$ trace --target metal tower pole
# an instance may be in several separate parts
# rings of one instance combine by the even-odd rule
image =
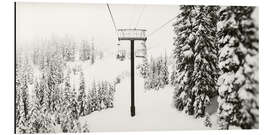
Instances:
[[[118,38],[119,41],[124,40],[129,40],[131,42],[130,53],[131,73],[131,104],[130,109],[131,117],[134,117],[135,115],[135,73],[134,75],[135,69],[135,65],[134,56],[135,58],[134,52],[135,54],[134,48],[135,40],[146,41],[147,39],[147,37],[145,35],[146,30],[142,29],[119,29],[117,30],[119,35]]]
[[[130,108],[132,118],[134,115],[135,117],[135,97],[134,99],[135,95],[135,91],[134,93],[135,87],[135,83],[134,68],[134,40],[130,40],[131,42],[131,51],[130,49],[131,53],[130,51],[131,59],[131,106]]]

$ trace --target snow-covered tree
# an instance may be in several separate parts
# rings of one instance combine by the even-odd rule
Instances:
[[[78,101],[77,99],[79,107],[79,112],[80,116],[84,116],[85,115],[85,111],[87,107],[86,104],[86,98],[85,85],[85,81],[83,72],[81,72],[80,77],[80,85],[79,90]]]
[[[84,61],[89,60],[90,60],[91,54],[91,47],[88,41],[86,40],[82,40],[81,43],[80,56],[80,60]]]
[[[74,42],[69,39],[66,39],[61,47],[62,51],[61,49],[62,52],[63,58],[65,61],[74,61],[75,59],[75,55],[76,47]]]
[[[43,89],[45,88],[44,85],[46,85],[42,79],[41,83],[43,84],[41,84],[37,81],[35,81],[35,85],[33,101],[33,106],[31,110],[30,118],[29,123],[30,121],[30,133],[50,133],[54,132],[54,130],[53,126],[54,122],[52,121],[52,117],[50,116],[45,104],[46,104],[46,93],[45,93],[47,89]]]
[[[90,97],[91,108],[90,106],[91,109],[91,112],[97,111],[100,106],[100,102],[98,100],[98,95],[99,97],[98,92],[98,87],[95,81],[92,82],[92,87],[90,93],[89,92]]]
[[[115,90],[115,86],[109,83],[107,83],[108,85],[108,92],[107,93],[108,97],[107,95],[106,107],[108,108],[112,108],[114,106],[113,103]]]
[[[92,41],[91,52],[91,64],[94,64],[95,63],[96,55],[96,50],[93,42]]]
[[[16,90],[15,95],[16,93],[15,97],[16,95],[15,107],[16,113],[15,111],[16,115],[15,113],[16,119],[15,117],[16,121],[16,127],[18,127],[18,123],[20,118],[20,108],[21,94],[21,90],[23,83],[23,79],[22,64],[23,64],[22,62],[22,58],[21,53],[17,53],[16,56],[16,73],[15,71],[16,77],[15,84]]]
[[[143,58],[143,63],[137,66],[137,69],[139,70],[139,74],[143,77],[142,78],[146,79],[149,75],[149,66],[147,58]]]
[[[229,129],[230,126],[237,126],[246,129],[254,128],[258,128],[258,62],[258,45],[257,28],[252,17],[252,14],[255,7],[228,6],[230,7],[223,7],[219,13],[220,18],[218,24],[218,33],[219,41],[218,39],[219,51],[219,67],[221,71],[221,75],[218,80],[219,88],[219,106],[218,111],[219,125],[221,129]]]
[[[191,6],[183,5],[185,6],[180,6],[180,13],[177,17],[177,21],[174,24],[174,31],[176,35],[174,43],[175,48],[173,54],[174,52],[174,57],[176,61],[175,68],[175,80],[173,81],[175,85],[174,102],[176,108],[181,111],[185,108],[185,109],[188,113],[189,114],[194,114],[194,109],[193,105],[195,98],[194,96],[191,96],[191,91],[190,91],[193,87],[195,82],[192,80],[192,76],[194,69],[194,48],[196,40],[195,36],[196,32],[194,28],[195,26],[195,18],[197,14],[195,8],[195,6]]]
[[[164,57],[160,56],[160,57],[153,59],[155,58],[151,58],[149,64],[145,64],[146,68],[145,73],[144,84],[144,88],[147,89],[153,89],[158,90],[165,87],[165,85],[169,84],[169,75],[167,62],[167,58],[166,56]]]
[[[32,57],[33,63],[33,64],[38,65],[40,61],[39,62],[40,58],[40,49],[36,47],[37,48],[34,48]]]
[[[174,57],[176,60],[175,70],[173,74],[174,79],[172,81],[175,87],[175,96],[174,94],[175,105],[180,111],[183,110],[190,115],[195,115],[195,117],[203,117],[205,114],[205,110],[206,106],[210,103],[210,98],[216,94],[216,81],[218,76],[217,61],[217,47],[215,43],[216,26],[217,18],[217,13],[218,7],[214,6],[180,6],[181,11],[174,26],[174,30],[176,34],[175,42]]]
[[[169,84],[169,76],[168,65],[168,61],[167,54],[166,52],[164,57],[161,57],[161,65],[162,69],[161,67],[161,74],[160,72],[161,79],[163,83],[164,86]]]
[[[192,80],[194,81],[194,85],[191,90],[191,95],[195,97],[194,104],[193,102],[195,117],[203,117],[205,114],[205,109],[208,104],[210,104],[210,99],[217,94],[216,83],[218,75],[217,60],[217,46],[215,43],[216,26],[217,18],[217,13],[218,7],[212,6],[196,6],[198,12],[196,17],[196,21],[194,24],[194,30],[196,31],[195,36],[196,38],[194,46],[194,67],[192,75]]]
[[[92,103],[91,98],[92,98],[91,95],[91,90],[93,89],[89,88],[88,88],[87,92],[88,90],[86,97],[86,111],[85,109],[86,114],[84,115],[87,115],[91,113],[92,111],[92,105],[91,101]]]
[[[81,132],[81,127],[80,123],[78,119],[79,119],[79,106],[76,97],[76,93],[73,91],[71,91],[71,87],[69,81],[70,80],[68,76],[66,79],[65,86],[65,93],[64,91],[65,98],[63,106],[63,110],[61,118],[61,128],[64,133],[76,133]]]
[[[63,82],[64,78],[64,74],[63,72],[65,63],[64,62],[62,54],[61,56],[57,47],[52,53],[48,55],[49,59],[47,60],[49,60],[47,69],[46,74],[48,78],[48,82],[47,80],[48,86],[48,104],[50,111],[55,111],[58,109],[56,105],[59,103],[59,98],[60,100],[59,93],[59,85]]]
[[[146,73],[149,75],[145,78],[144,83],[144,88],[147,89],[152,89],[157,87],[157,83],[158,79],[157,73],[156,70],[157,72],[156,67],[157,69],[156,64],[156,60],[155,62],[154,58],[151,57],[149,64],[149,73]]]
[[[21,87],[19,89],[15,89],[20,92],[20,97],[17,109],[18,109],[17,119],[18,121],[16,123],[16,132],[19,133],[29,133],[29,122],[31,106],[29,99],[29,87],[28,85],[26,76],[23,76],[21,82]]]
[[[204,119],[204,124],[206,127],[210,127],[211,128],[212,127],[212,123],[210,119],[210,117],[208,113],[206,113],[205,120]]]
[[[176,72],[177,74],[176,70],[176,66],[175,62],[176,63],[174,58],[172,65],[171,66],[170,80],[170,85],[175,86],[176,84],[175,80],[176,82]]]

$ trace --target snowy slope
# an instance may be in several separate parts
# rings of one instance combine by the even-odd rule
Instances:
[[[116,90],[114,103],[115,107],[111,109],[103,110],[98,112],[94,112],[87,116],[81,118],[82,123],[87,121],[91,132],[118,131],[128,131],[163,130],[202,130],[217,129],[215,120],[216,120],[215,114],[212,115],[211,118],[213,124],[213,128],[208,128],[203,125],[203,119],[196,119],[183,113],[178,111],[172,106],[173,88],[171,87],[166,87],[158,91],[153,90],[149,91],[145,91],[143,87],[143,80],[136,75],[135,82],[135,99],[136,113],[135,117],[130,117],[130,76],[123,79],[120,84],[116,85]],[[92,67],[97,70],[102,67],[105,71],[104,76],[109,73],[112,75],[117,73],[116,71],[113,74],[111,71],[118,70],[110,66],[112,61],[109,58],[108,61],[105,61],[98,66]],[[129,62],[122,62],[122,67],[116,65],[115,68],[120,68],[118,73],[122,72],[125,70],[129,70]],[[89,75],[95,72],[92,71]],[[102,64],[108,64],[107,66]]]
[[[92,88],[91,87],[93,82],[106,81],[108,81],[112,83],[116,80],[117,77],[122,77],[128,74],[129,75],[130,68],[129,64],[130,65],[129,61],[122,61],[116,60],[116,58],[112,56],[110,57],[106,57],[101,60],[96,61],[92,66],[89,61],[84,62],[80,61],[76,61],[71,63],[69,63],[69,67],[75,68],[77,67],[81,68],[84,74],[85,80],[85,84],[86,89]],[[71,77],[71,86],[76,88],[74,89],[78,90],[79,89],[80,81],[80,75],[79,73],[75,75],[72,74]]]

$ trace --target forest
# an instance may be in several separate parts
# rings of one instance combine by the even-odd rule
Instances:
[[[173,46],[173,51],[154,57],[150,54],[143,58],[141,63],[136,66],[136,72],[143,81],[142,85],[145,93],[153,91],[157,93],[173,88],[173,93],[171,97],[174,109],[178,112],[182,112],[195,119],[204,119],[204,127],[211,127],[217,124],[209,119],[212,114],[208,114],[207,107],[216,100],[218,104],[215,116],[217,120],[218,129],[230,129],[233,127],[244,129],[259,129],[259,68],[258,64],[259,60],[259,49],[258,24],[253,16],[255,7],[245,6],[213,6],[191,5],[181,5],[177,16],[172,25],[174,34],[174,43],[166,46]],[[82,122],[80,118],[88,117],[97,112],[108,110],[115,108],[115,93],[121,90],[117,87],[128,77],[129,72],[124,71],[112,80],[108,79],[95,79],[91,73],[98,72],[95,70],[88,72],[90,68],[95,69],[97,65],[110,58],[118,59],[121,63],[130,59],[119,58],[120,54],[113,54],[114,56],[108,56],[103,50],[98,48],[93,40],[79,40],[79,42],[69,38],[51,38],[34,42],[31,49],[16,47],[15,107],[15,129],[16,133],[53,133],[57,132],[70,133],[92,132],[91,131],[88,121]],[[104,74],[105,78],[109,78],[109,74]],[[167,107],[163,106],[159,106],[160,110]],[[107,68],[114,64],[110,63]]]

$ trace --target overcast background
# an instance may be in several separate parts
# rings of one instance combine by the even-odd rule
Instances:
[[[54,3],[25,3],[19,2],[17,5],[17,32],[17,46],[22,46],[20,45],[28,46],[37,39],[51,38],[53,36],[62,37],[69,36],[76,40],[86,39],[90,41],[94,38],[95,45],[104,50],[113,50],[116,48],[117,38],[109,12],[107,8],[106,4],[94,4]],[[141,28],[146,29],[148,34],[150,33],[177,15],[179,7],[176,5],[136,5],[134,4],[130,5],[124,4],[111,4],[110,6],[117,28]],[[174,32],[173,34],[173,21],[149,37],[146,43],[148,49],[149,49],[148,53],[152,55],[163,53],[170,50],[172,48]],[[121,44],[127,44],[122,42]]]

